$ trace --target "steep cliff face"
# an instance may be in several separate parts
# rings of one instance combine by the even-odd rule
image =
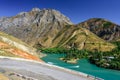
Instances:
[[[60,30],[66,25],[71,24],[72,24],[69,19],[59,12],[55,10],[51,9],[45,9],[41,10],[37,8],[33,8],[32,11],[28,12],[22,12],[17,15],[13,17],[5,18],[1,18],[0,21],[0,30],[12,35],[22,40],[32,46],[37,45],[41,46],[48,47],[51,45],[52,41],[52,40],[59,31]],[[47,43],[44,43],[45,42]]]
[[[118,40],[120,37],[120,26],[107,20],[100,18],[94,18],[90,19],[86,21],[79,24],[81,26],[88,29],[92,32],[99,36],[100,37],[105,40],[110,41]]]

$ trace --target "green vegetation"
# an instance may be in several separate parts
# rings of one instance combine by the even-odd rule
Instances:
[[[65,55],[63,59],[62,57],[62,60],[68,63],[77,63],[77,60],[84,58],[88,58],[89,51],[85,50],[79,50],[75,48],[70,48],[72,49],[69,49],[66,55],[66,57]]]
[[[107,28],[113,24],[110,22],[105,22],[103,25],[104,28]]]
[[[55,48],[41,49],[42,52],[47,53],[65,53],[65,54],[63,58],[59,58],[62,60],[68,63],[76,63],[77,61],[78,60],[83,58],[87,58],[90,62],[97,65],[97,66],[111,69],[115,69],[120,70],[120,42],[114,42],[114,43],[117,47],[114,49],[110,51],[103,52],[98,50],[97,49],[93,51],[83,50],[79,50],[75,48],[66,49],[62,48]]]
[[[63,48],[46,48],[48,49],[41,48],[40,50],[44,53],[59,53],[59,54],[63,53],[67,53],[69,51],[67,49]]]
[[[96,65],[101,67],[113,69],[120,70],[120,42],[115,42],[113,43],[117,45],[117,47],[111,51],[103,52],[99,51],[91,52],[90,56],[89,54],[90,58],[89,59],[91,63],[96,64]]]
[[[88,56],[89,51],[85,50],[79,50],[75,48],[68,49],[62,48],[49,48],[45,49],[39,49],[44,53],[50,53],[55,54],[53,53],[57,54],[55,53],[59,54],[63,53],[62,54],[64,53],[65,54],[63,58],[60,59],[66,62],[72,63],[76,63],[78,59],[85,58],[89,57]]]

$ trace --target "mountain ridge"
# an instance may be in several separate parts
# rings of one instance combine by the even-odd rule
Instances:
[[[79,25],[82,27],[83,27],[90,30],[92,32],[103,39],[109,41],[115,41],[119,39],[120,37],[120,25],[116,24],[111,21],[101,18],[93,18],[89,19],[83,22],[78,24]]]
[[[58,47],[59,44],[61,47],[65,47],[66,46],[71,47],[70,44],[78,44],[80,45],[75,47],[79,49],[88,49],[86,48],[82,48],[84,45],[86,40],[85,38],[86,33],[90,34],[92,35],[87,35],[91,38],[87,40],[89,41],[88,42],[92,41],[94,43],[92,40],[98,41],[102,43],[106,43],[105,41],[99,38],[95,35],[89,31],[84,28],[86,27],[83,27],[83,29],[81,24],[75,25],[71,22],[69,18],[68,18],[64,15],[58,11],[53,9],[42,9],[42,10],[38,8],[33,8],[31,11],[27,12],[22,12],[15,16],[7,18],[0,19],[0,30],[16,37],[20,39],[25,42],[31,46],[38,47],[50,48],[51,47]],[[114,48],[115,46],[111,44],[110,43],[108,44],[112,46],[111,47],[110,49]],[[95,49],[96,47],[92,45],[89,46],[89,47],[93,46],[93,49]],[[72,38],[75,38],[75,40],[72,41]],[[100,48],[98,46],[97,44],[97,49]],[[60,42],[59,38],[60,39],[62,40]],[[103,48],[105,47],[104,45]],[[58,37],[59,39],[57,39]],[[77,43],[76,42],[77,39]]]
[[[45,45],[40,42],[38,41],[42,39],[40,38],[44,38],[44,36],[49,36],[46,38],[52,38],[50,37],[55,35],[53,34],[57,34],[59,29],[60,29],[65,26],[63,25],[71,24],[73,23],[69,21],[69,19],[57,11],[55,10],[48,9],[39,11],[40,10],[35,11],[36,8],[31,11],[27,13],[22,13],[22,15],[18,15],[14,17],[12,17],[8,19],[4,19],[0,20],[1,26],[0,24],[1,31],[3,31],[9,34],[11,34],[16,37],[20,39],[29,44],[29,42],[34,42],[29,45],[33,46],[35,44],[39,44],[39,43],[44,46]],[[23,39],[27,37],[27,36],[29,36],[29,38],[27,39]],[[35,37],[35,41],[34,39]]]

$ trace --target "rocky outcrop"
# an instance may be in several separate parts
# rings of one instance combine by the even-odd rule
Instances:
[[[108,41],[114,41],[119,39],[120,37],[120,26],[114,23],[104,19],[100,18],[93,18],[91,19],[90,19],[86,21],[79,24],[80,26],[88,29],[92,32],[99,36],[101,38]]]

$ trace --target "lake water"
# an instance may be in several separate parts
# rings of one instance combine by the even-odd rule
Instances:
[[[50,64],[59,66],[74,70],[89,74],[94,76],[102,78],[106,80],[120,80],[120,71],[107,69],[101,68],[89,63],[90,62],[86,59],[83,59],[79,60],[77,64],[71,64],[63,62],[64,61],[59,60],[60,57],[64,56],[64,54],[47,54],[47,56],[42,58],[44,61]]]

